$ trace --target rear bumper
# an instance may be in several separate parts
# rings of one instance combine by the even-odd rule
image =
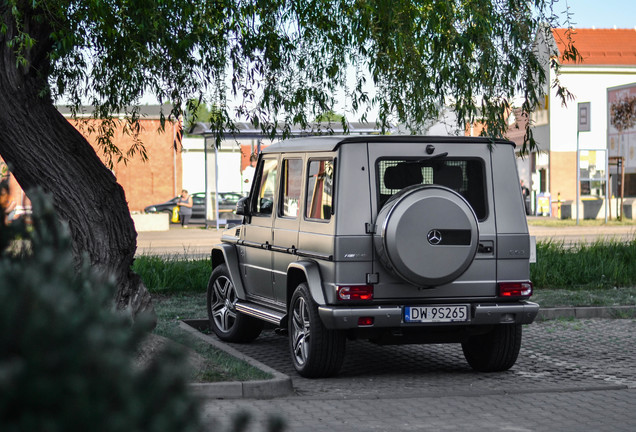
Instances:
[[[533,322],[539,312],[539,304],[527,301],[523,301],[516,303],[487,303],[471,304],[471,315],[469,321],[458,323],[441,323],[419,324],[405,323],[403,319],[403,307],[392,305],[369,307],[343,307],[319,306],[319,314],[325,326],[330,329],[381,328],[427,326],[439,326],[458,325],[465,326],[499,324],[528,324]],[[374,322],[373,326],[358,326],[358,318],[372,317]]]

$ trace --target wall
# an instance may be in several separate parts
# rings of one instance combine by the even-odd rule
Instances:
[[[558,152],[563,151],[576,151],[577,125],[577,104],[581,102],[591,102],[591,132],[580,132],[579,143],[580,149],[591,149],[606,148],[607,134],[607,88],[627,84],[636,81],[636,67],[628,68],[598,67],[573,67],[563,66],[562,70],[561,81],[564,86],[575,95],[575,100],[567,102],[566,106],[562,105],[553,88],[551,96],[550,113],[551,136],[550,141],[550,150]]]
[[[553,201],[557,200],[559,192],[562,200],[576,200],[576,151],[568,152],[550,152],[550,170],[551,174],[550,181],[551,188],[550,189],[551,196]]]
[[[205,188],[205,164],[204,137],[186,137],[183,141],[183,186],[191,192],[203,192]],[[241,162],[242,158],[240,144],[230,139],[222,143],[221,148],[217,150],[219,171],[218,182],[218,192],[242,192]],[[208,189],[211,193],[216,190],[215,177],[215,153],[212,140],[208,140],[207,164],[208,168]]]
[[[139,136],[140,140],[144,143],[148,158],[147,162],[142,160],[141,155],[137,154],[129,158],[127,162],[115,162],[112,171],[118,182],[124,189],[130,212],[143,211],[145,206],[163,202],[179,194],[182,187],[182,168],[181,153],[174,150],[174,139],[177,125],[166,122],[165,131],[160,130],[160,120],[147,118],[140,121],[142,129]],[[114,143],[125,153],[133,143],[133,137],[123,132],[123,125],[115,131]],[[75,121],[71,120],[75,127],[79,129],[95,149],[104,163],[106,158],[102,151],[97,148],[97,136],[89,133]],[[91,119],[88,124],[95,123]]]

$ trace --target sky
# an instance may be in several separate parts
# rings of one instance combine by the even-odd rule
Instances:
[[[615,28],[636,28],[636,0],[560,0],[556,6],[555,11],[560,12],[564,11],[566,6],[569,6],[570,10],[574,15],[572,19],[574,28]]]

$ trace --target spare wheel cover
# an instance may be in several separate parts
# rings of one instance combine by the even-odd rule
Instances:
[[[473,210],[466,200],[455,191],[442,186],[428,185],[405,189],[390,199],[380,211],[376,223],[379,232],[374,237],[375,246],[381,261],[387,268],[406,281],[419,286],[432,286],[451,282],[461,275],[471,264],[477,251],[479,235],[477,219]]]

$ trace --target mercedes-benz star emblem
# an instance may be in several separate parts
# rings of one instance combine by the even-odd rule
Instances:
[[[441,243],[442,239],[442,235],[440,231],[436,229],[435,229],[428,231],[427,238],[428,242],[432,245],[438,245]]]

